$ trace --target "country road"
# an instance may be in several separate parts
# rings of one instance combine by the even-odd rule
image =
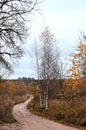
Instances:
[[[16,119],[21,125],[22,129],[21,127],[21,130],[79,130],[79,129],[63,125],[59,123],[57,123],[53,121],[48,120],[41,117],[39,117],[35,115],[32,114],[27,108],[27,104],[31,102],[33,98],[32,95],[29,100],[25,102],[14,106],[13,110],[13,114]]]

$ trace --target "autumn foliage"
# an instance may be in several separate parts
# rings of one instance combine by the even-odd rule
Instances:
[[[26,86],[24,82],[19,80],[18,80],[15,82],[9,80],[3,81],[1,77],[0,78],[0,122],[10,122],[15,119],[13,118],[12,113],[12,106],[13,108],[14,104],[19,103],[25,100],[26,90]]]
[[[86,37],[83,33],[83,36],[82,34],[79,41],[79,45],[78,43],[75,53],[70,54],[69,57],[70,55],[71,66],[67,71],[68,78],[65,82],[65,86],[67,86],[67,91],[69,88],[71,92],[76,93],[82,93],[80,92],[86,93]]]

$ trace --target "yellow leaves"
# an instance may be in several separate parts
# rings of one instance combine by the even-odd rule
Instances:
[[[72,79],[76,79],[80,78],[81,73],[79,69],[78,68],[78,64],[77,67],[75,66],[72,67],[66,71],[67,75],[68,73]]]
[[[82,77],[82,72],[83,74],[82,70],[83,72],[82,68],[84,68],[85,70],[86,66],[86,38],[85,40],[83,36],[82,38],[82,42],[81,40],[78,46],[77,45],[77,50],[75,54],[73,53],[72,53],[69,55],[71,60],[72,66],[73,67],[71,67],[67,70],[67,74],[69,74],[71,78],[72,76],[73,79]]]
[[[70,73],[72,69],[71,68],[67,70],[66,73],[69,74]]]
[[[67,86],[67,91],[74,92],[80,91],[79,90],[79,86],[81,81],[79,79],[75,79],[69,78],[65,81],[65,85]]]
[[[84,73],[86,69],[86,38],[85,40],[83,36],[79,44],[80,45],[78,45],[75,53],[72,53],[68,56],[70,56],[71,65],[72,64],[70,68],[66,71],[69,77],[66,82],[66,85],[70,87],[73,91],[76,91],[77,90],[79,85],[80,85],[82,81],[79,79],[83,76],[85,76],[86,76],[86,73],[83,75],[83,71]]]

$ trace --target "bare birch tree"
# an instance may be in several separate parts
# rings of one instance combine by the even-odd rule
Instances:
[[[39,59],[38,48],[36,43],[36,39],[35,42],[35,51],[34,49],[35,53],[35,57],[36,65],[37,75],[38,85],[37,83],[37,88],[39,95],[40,108],[41,106],[42,108],[42,101],[41,94],[40,83],[40,79],[39,66]]]
[[[23,55],[23,53],[22,42],[23,44],[26,37],[27,33],[26,20],[28,16],[28,19],[30,15],[36,8],[37,0],[0,0],[0,72],[4,67],[9,72],[13,72],[13,65],[16,61],[17,60]]]
[[[55,40],[54,35],[50,32],[48,28],[47,27],[44,31],[43,33],[42,31],[40,38],[42,51],[41,49],[41,55],[40,53],[41,57],[40,72],[40,77],[43,81],[43,85],[45,101],[46,110],[48,110],[49,104],[48,99],[49,101],[49,90],[51,85],[50,84],[51,81],[57,79],[58,79],[59,75],[59,53],[57,45],[57,41]]]

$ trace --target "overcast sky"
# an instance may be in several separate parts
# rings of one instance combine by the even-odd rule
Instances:
[[[38,5],[41,10],[41,14],[39,13],[34,14],[33,19],[30,24],[31,24],[30,33],[32,34],[27,39],[25,47],[26,53],[21,59],[18,64],[19,65],[16,65],[14,70],[14,74],[11,75],[7,78],[11,78],[26,77],[33,77],[33,79],[36,75],[34,62],[32,57],[31,57],[28,55],[32,52],[31,49],[33,47],[31,47],[34,42],[34,39],[38,39],[37,38],[46,26],[47,26],[51,29],[50,30],[55,36],[58,41],[58,45],[61,51],[62,60],[63,59],[65,59],[68,55],[69,53],[73,52],[74,48],[78,43],[80,34],[80,32],[86,32],[86,0],[43,0],[45,1]]]

